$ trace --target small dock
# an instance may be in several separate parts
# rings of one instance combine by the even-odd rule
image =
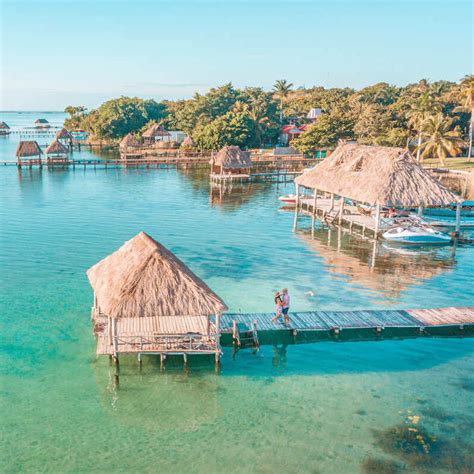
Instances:
[[[367,210],[367,214],[362,214],[357,206],[345,203],[341,214],[340,200],[335,201],[329,198],[324,198],[318,197],[315,205],[313,198],[307,198],[305,197],[300,199],[300,210],[309,214],[328,224],[338,223],[340,225],[345,226],[352,232],[354,225],[361,233],[364,237],[367,231],[372,237],[376,237],[379,232],[376,229],[376,219]]]
[[[416,337],[425,336],[474,336],[474,307],[449,307],[445,308],[404,310],[329,311],[299,312],[290,313],[290,324],[286,327],[282,322],[272,323],[273,313],[234,314],[226,313],[221,316],[220,326],[221,342],[223,346],[232,344],[235,339],[236,328],[242,328],[248,332],[252,331],[257,332],[260,344],[270,344],[275,343],[282,338],[291,343],[308,342],[315,342],[319,340],[356,340],[363,339]]]

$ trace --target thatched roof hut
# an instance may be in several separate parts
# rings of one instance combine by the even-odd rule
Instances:
[[[43,153],[37,141],[20,141],[17,146],[16,155],[18,158],[25,157],[39,156]]]
[[[94,290],[97,306],[103,314],[114,318],[131,317],[191,316],[199,316],[217,314],[227,309],[226,305],[211,289],[171,252],[144,232],[141,232],[116,251],[89,269],[87,273],[90,283]]]
[[[140,141],[136,138],[134,134],[130,133],[128,133],[121,141],[119,145],[120,150],[121,149],[132,148],[137,148],[141,146],[141,145]]]
[[[156,138],[161,139],[172,137],[170,133],[166,131],[164,127],[154,123],[141,135],[145,139],[151,139],[155,140]]]
[[[419,165],[408,150],[400,148],[351,144],[340,144],[330,156],[310,170],[295,179],[295,183],[300,186],[323,191],[373,205],[377,203],[381,205],[407,207],[424,206],[440,206],[459,201],[459,197],[451,192],[437,181],[424,169]]]
[[[214,167],[218,167],[224,170],[231,170],[248,169],[252,167],[252,162],[250,156],[250,152],[243,151],[237,146],[225,146],[217,153],[211,157],[210,164]]]
[[[61,130],[56,133],[56,139],[63,140],[72,140],[73,138],[71,134],[66,128],[62,128]]]
[[[63,156],[67,156],[68,154],[68,149],[56,138],[46,149],[44,154],[48,157],[50,155]]]
[[[194,142],[191,136],[187,135],[181,144],[181,148],[183,148],[190,149],[194,147]]]

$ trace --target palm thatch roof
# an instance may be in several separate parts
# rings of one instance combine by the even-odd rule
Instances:
[[[295,179],[296,184],[306,187],[332,193],[361,202],[373,205],[378,202],[382,205],[409,207],[414,206],[440,206],[459,201],[460,198],[443,186],[419,165],[408,150],[400,148],[351,144],[344,144],[338,146],[332,154],[322,162]]]
[[[191,148],[194,146],[194,142],[191,136],[187,135],[181,144],[181,147],[186,148]]]
[[[121,141],[119,145],[120,148],[138,147],[142,146],[141,145],[138,139],[132,133],[128,133]]]
[[[225,169],[243,169],[252,167],[252,162],[250,156],[250,152],[243,151],[237,146],[225,146],[216,154],[211,157],[210,164],[215,165],[221,166]]]
[[[16,157],[24,157],[37,156],[42,154],[42,151],[37,141],[20,141],[17,146],[16,153]]]
[[[4,121],[0,121],[0,130],[9,130],[10,128]]]
[[[49,124],[49,123],[46,119],[42,118],[40,118],[34,121],[35,124],[40,125]]]
[[[140,232],[112,254],[99,262],[87,271],[88,278],[93,289],[101,312],[112,317],[201,316],[219,313],[227,309],[224,303],[211,289],[171,252],[144,232]]]
[[[73,137],[72,136],[69,131],[65,128],[62,128],[61,130],[57,132],[56,137],[58,139],[62,139],[66,140],[67,139],[72,140]]]
[[[66,155],[68,154],[68,150],[63,144],[59,142],[57,138],[53,140],[51,144],[46,148],[45,153],[47,155]]]
[[[162,137],[167,136],[171,136],[171,134],[164,129],[164,127],[159,125],[155,123],[150,126],[142,135],[143,137],[148,138],[153,138],[161,136]]]

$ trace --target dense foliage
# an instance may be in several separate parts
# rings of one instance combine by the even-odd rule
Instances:
[[[322,113],[293,144],[305,153],[318,148],[334,147],[340,139],[355,140],[360,143],[394,146],[412,146],[418,149],[418,156],[422,158],[429,153],[449,154],[459,149],[462,140],[467,143],[472,135],[473,76],[467,76],[458,83],[443,81],[429,83],[426,79],[402,88],[385,83],[380,83],[358,90],[347,88],[335,88],[327,89],[320,87],[291,89],[293,85],[284,80],[277,81],[272,91],[268,92],[260,88],[237,89],[230,83],[210,90],[205,95],[197,94],[191,99],[158,103],[153,100],[123,97],[105,102],[97,109],[87,114],[83,107],[69,107],[65,110],[71,115],[65,123],[68,128],[82,128],[100,138],[119,139],[130,131],[139,132],[151,121],[159,123],[170,129],[181,130],[192,136],[194,143],[199,149],[214,150],[228,144],[249,147],[273,146],[277,143],[281,125],[290,121],[298,125],[311,122],[305,117],[311,108],[322,108]],[[441,131],[451,143],[456,137],[456,146],[446,147],[422,145],[436,135],[439,144]],[[433,133],[435,116],[437,134]]]

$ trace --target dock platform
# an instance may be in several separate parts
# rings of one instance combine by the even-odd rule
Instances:
[[[292,337],[292,342],[309,342],[321,339],[329,339],[334,337],[352,339],[370,338],[370,336],[405,337],[456,335],[474,336],[474,307],[449,307],[445,308],[404,310],[329,311],[297,312],[290,312],[290,323],[287,327],[282,322],[272,323],[273,313],[229,314],[222,314],[220,325],[221,345],[227,345],[232,341],[233,329],[236,325],[245,326],[251,328],[255,325],[261,344],[270,344],[280,335],[287,335]]]

